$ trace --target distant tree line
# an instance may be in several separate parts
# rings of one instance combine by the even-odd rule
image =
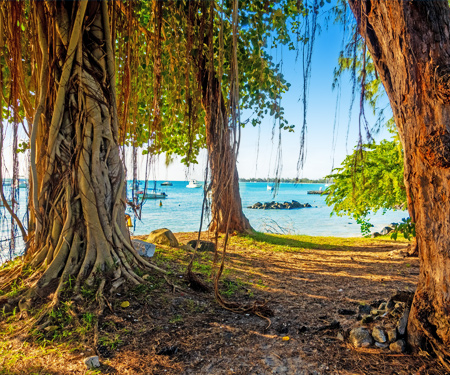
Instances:
[[[272,183],[276,182],[283,183],[320,183],[331,182],[329,181],[328,181],[324,178],[319,179],[297,178],[280,178],[276,180],[275,179],[265,178],[250,178],[246,179],[244,178],[240,178],[239,181],[242,182],[265,182]]]

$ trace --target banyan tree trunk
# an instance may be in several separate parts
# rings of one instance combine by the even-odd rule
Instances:
[[[227,224],[229,230],[241,233],[247,233],[253,230],[243,212],[239,188],[239,179],[236,164],[236,151],[233,147],[232,133],[228,125],[228,117],[219,82],[214,73],[210,74],[204,61],[199,67],[198,78],[202,88],[202,104],[206,114],[206,139],[211,175],[212,200],[211,211],[212,220],[210,230],[224,233],[227,229]],[[231,215],[229,221],[227,215]]]
[[[350,0],[349,2],[374,61],[388,95],[402,141],[405,155],[405,181],[415,221],[420,262],[420,275],[408,322],[408,341],[414,346],[430,345],[449,371],[450,349],[450,51],[450,10],[447,0],[437,1],[369,0]]]
[[[248,220],[243,213],[240,193],[239,188],[239,179],[236,164],[236,157],[231,145],[230,132],[228,128],[228,118],[224,110],[224,106],[217,100],[217,96],[221,95],[221,90],[217,90],[218,95],[212,99],[211,108],[208,112],[212,115],[206,115],[206,137],[211,173],[212,201],[211,213],[212,215],[212,222],[210,226],[210,230],[217,231],[222,233],[226,231],[228,222],[229,222],[228,230],[242,233],[251,232],[252,229]],[[228,220],[228,215],[232,216]]]
[[[125,177],[118,144],[118,127],[114,81],[114,57],[112,52],[107,1],[85,1],[32,2],[40,44],[40,54],[37,59],[40,76],[40,98],[33,126],[31,140],[33,188],[33,212],[35,218],[34,243],[26,261],[34,268],[44,270],[30,292],[38,290],[41,297],[55,291],[55,297],[60,294],[64,281],[70,277],[76,279],[75,293],[84,282],[91,285],[98,280],[101,290],[105,285],[105,281],[115,279],[117,286],[123,279],[137,284],[143,280],[133,272],[133,266],[147,264],[134,252],[125,222]]]

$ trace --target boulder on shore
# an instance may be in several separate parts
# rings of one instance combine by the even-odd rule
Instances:
[[[213,242],[200,240],[199,243],[198,251],[204,252],[206,251],[215,252],[215,245]],[[194,250],[197,243],[197,240],[192,240],[187,243],[188,246],[189,244]]]
[[[147,238],[147,241],[152,243],[165,245],[173,247],[175,247],[179,246],[179,244],[176,238],[172,232],[168,229],[166,228],[163,228],[152,231]]]

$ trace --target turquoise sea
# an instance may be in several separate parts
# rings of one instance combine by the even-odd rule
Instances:
[[[272,191],[267,191],[267,183],[240,182],[240,189],[244,213],[254,228],[259,231],[278,233],[303,234],[317,236],[331,236],[348,237],[361,236],[360,227],[353,219],[346,217],[330,216],[331,208],[326,205],[324,196],[307,194],[307,190],[325,190],[326,186],[322,184],[303,184],[281,183],[275,198]],[[159,200],[146,200],[142,209],[142,220],[133,219],[135,226],[131,229],[135,235],[147,234],[155,229],[165,227],[174,232],[187,231],[198,231],[200,222],[201,210],[203,195],[203,188],[186,188],[188,181],[172,181],[173,186],[161,186],[162,181],[157,181],[157,189],[167,193],[167,198]],[[293,200],[303,203],[309,203],[313,207],[290,210],[268,210],[250,209],[246,207],[258,202],[267,202],[274,201],[281,202]],[[373,231],[378,231],[392,222],[397,222],[408,215],[407,211],[389,211],[384,214],[380,213],[370,216],[370,221],[374,226]],[[206,220],[202,228],[206,229]],[[153,188],[153,182],[148,184]]]
[[[297,184],[281,183],[275,197],[272,191],[267,191],[267,183],[260,183],[240,182],[240,189],[244,213],[249,220],[253,228],[259,231],[284,234],[303,234],[315,236],[327,236],[350,237],[361,236],[360,227],[353,219],[346,217],[330,216],[331,208],[326,205],[324,196],[307,194],[307,190],[325,190],[326,186],[322,184]],[[127,213],[131,214],[133,227],[129,229],[135,235],[147,234],[156,229],[165,227],[174,232],[198,231],[200,224],[201,210],[203,198],[203,188],[186,188],[188,181],[171,181],[174,186],[161,186],[162,181],[156,181],[157,190],[168,194],[165,199],[145,200],[142,209],[141,221],[133,215],[128,208]],[[24,247],[18,228],[14,229],[15,246],[11,246],[11,218],[4,207],[0,207],[0,264],[6,259],[20,254]],[[290,210],[263,210],[246,208],[257,202],[261,203],[274,201],[283,202],[294,200],[303,203],[308,203],[313,207]],[[398,222],[409,214],[405,211],[389,211],[384,214],[380,213],[370,216],[370,221],[374,226],[372,232],[379,231],[385,226],[393,222]],[[18,215],[26,226],[28,190],[21,187],[16,194],[16,200],[19,204]],[[202,229],[206,230],[209,218],[205,218]],[[155,181],[150,181],[148,185],[148,190],[153,189]],[[9,200],[9,187],[5,186],[4,191]],[[131,197],[131,180],[128,184],[129,199]],[[139,190],[143,190],[144,182],[140,181]]]

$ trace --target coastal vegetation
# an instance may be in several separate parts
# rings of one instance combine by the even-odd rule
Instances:
[[[328,183],[331,181],[326,178],[317,179],[301,178],[278,178],[277,181],[279,183]],[[239,180],[243,182],[266,182],[270,183],[274,182],[273,179],[267,178],[240,178]]]
[[[384,211],[392,209],[407,209],[406,189],[404,184],[403,157],[403,151],[397,134],[390,140],[383,140],[378,144],[374,143],[366,144],[357,147],[352,154],[348,155],[339,168],[335,169],[333,174],[326,176],[334,182],[326,189],[329,194],[326,198],[327,204],[333,207],[333,213],[340,216],[345,215],[351,216],[358,221],[366,221],[369,213],[375,213],[380,210]]]
[[[18,149],[17,132],[21,124],[29,136],[30,159],[30,222],[27,233],[22,227],[27,252],[0,268],[0,280],[3,336],[16,343],[19,330],[41,346],[74,335],[74,344],[88,336],[78,355],[90,347],[106,357],[132,338],[124,321],[145,322],[139,329],[147,327],[153,319],[158,324],[140,336],[140,342],[132,347],[135,352],[149,337],[173,337],[159,332],[193,332],[198,323],[178,310],[181,303],[193,316],[197,306],[211,320],[221,314],[222,321],[211,322],[213,334],[206,339],[217,344],[218,358],[237,332],[246,337],[243,357],[235,360],[238,367],[257,344],[245,332],[263,330],[254,335],[275,350],[274,357],[264,359],[267,366],[288,351],[290,339],[304,343],[301,335],[310,329],[309,346],[301,346],[306,357],[310,356],[315,339],[325,353],[313,362],[324,373],[331,367],[320,367],[328,357],[342,359],[341,355],[323,349],[327,341],[316,334],[350,326],[350,320],[330,321],[330,309],[340,314],[336,296],[347,290],[345,304],[357,302],[362,291],[375,300],[399,286],[410,289],[419,276],[413,300],[403,300],[402,314],[408,318],[408,329],[401,334],[413,350],[428,350],[450,371],[450,321],[449,317],[450,227],[446,224],[450,206],[448,176],[450,155],[448,130],[450,95],[448,84],[450,12],[448,1],[355,0],[339,1],[342,16],[354,15],[353,72],[359,60],[360,106],[360,135],[368,128],[362,102],[373,99],[366,90],[368,74],[379,77],[389,98],[403,151],[399,151],[398,141],[362,142],[337,175],[333,192],[337,210],[365,217],[368,199],[354,194],[353,185],[370,188],[376,183],[391,184],[394,195],[387,200],[379,192],[369,199],[373,208],[387,208],[406,200],[401,179],[400,155],[404,161],[404,184],[410,217],[416,228],[420,267],[390,249],[402,251],[403,244],[356,239],[369,245],[377,244],[378,250],[316,238],[286,238],[254,233],[241,208],[236,161],[240,137],[240,109],[256,110],[255,125],[267,112],[275,116],[277,130],[293,130],[280,105],[280,96],[289,86],[267,51],[280,43],[303,51],[302,118],[299,169],[304,163],[308,85],[318,14],[325,1],[242,2],[188,1],[118,2],[82,1],[4,1],[0,3],[0,61],[1,65],[0,132],[3,138],[5,120],[13,123],[14,149]],[[123,146],[133,147],[133,180],[136,175],[136,148],[145,145],[148,157],[160,153],[181,154],[189,165],[202,145],[208,149],[209,165],[204,178],[211,181],[212,219],[216,252],[206,257],[206,268],[189,247],[157,256],[156,263],[143,257],[134,249],[125,220],[127,199]],[[180,347],[186,350],[188,345],[169,344],[142,351],[155,372],[165,368],[181,372],[181,365],[171,367],[157,356],[175,355]],[[228,245],[238,247],[230,263],[235,269],[222,281]],[[201,293],[213,289],[220,311],[211,303],[201,304]],[[167,293],[151,294],[166,287],[177,296],[171,317]],[[194,356],[188,358],[195,371],[208,373],[210,369]],[[299,352],[291,347],[288,358],[294,362],[283,367],[299,368]],[[230,312],[239,313],[245,329],[235,329]],[[267,336],[259,318],[271,328],[274,312],[281,318]],[[392,286],[368,291],[368,280]],[[280,308],[268,306],[270,296],[286,303]],[[379,166],[381,156],[386,157],[392,176]],[[239,273],[251,263],[250,278]],[[310,313],[302,317],[309,325],[301,325],[298,312]],[[25,373],[9,366],[6,373]],[[413,362],[410,370],[421,371],[422,367]],[[275,339],[283,335],[276,345],[266,339]],[[329,310],[317,316],[324,304]],[[353,290],[357,280],[363,290]],[[295,308],[296,317],[285,311]],[[330,249],[323,241],[335,242]],[[184,294],[196,296],[188,302]],[[223,338],[224,327],[232,327]],[[0,348],[8,356],[9,346]],[[195,347],[200,358],[203,347]],[[20,356],[23,345],[13,354]],[[125,369],[136,371],[136,364]],[[223,296],[237,298],[229,302]],[[268,367],[255,368],[260,373]],[[290,286],[288,294],[282,284]]]

